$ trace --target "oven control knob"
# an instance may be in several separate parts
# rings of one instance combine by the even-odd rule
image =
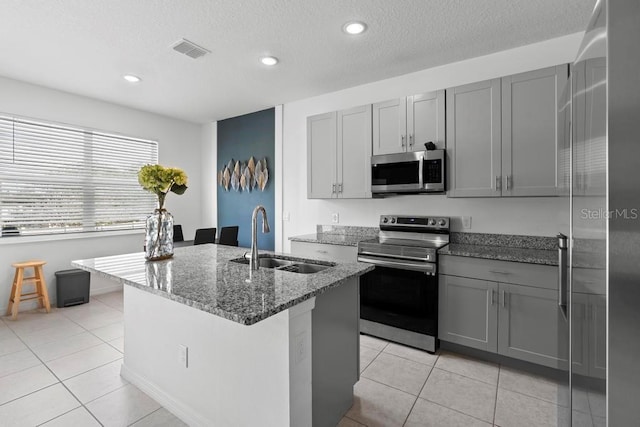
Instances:
[[[391,223],[393,223],[391,224],[396,223],[396,218],[391,218]]]
[[[386,217],[384,217],[382,221],[382,222],[386,224],[388,222],[388,218]]]
[[[445,219],[441,219],[439,222],[440,227],[441,226],[445,226],[446,225],[446,221]]]
[[[428,225],[434,226],[436,223],[435,219],[429,219],[428,221]]]

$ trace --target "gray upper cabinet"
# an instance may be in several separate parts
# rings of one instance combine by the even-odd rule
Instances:
[[[371,105],[366,105],[345,110],[307,117],[307,197],[319,199],[342,198],[371,198],[370,172],[371,166]]]
[[[448,168],[448,197],[495,197],[501,195],[501,152],[500,79],[493,80],[464,85],[447,90],[447,140]]]
[[[552,196],[558,195],[568,171],[561,169],[568,158],[568,147],[564,146],[568,130],[568,111],[563,109],[563,93],[568,81],[568,64],[543,69],[453,88],[447,90],[447,148],[449,157],[448,178],[448,197]]]
[[[496,307],[497,283],[489,281],[455,276],[439,275],[439,312],[438,335],[440,339],[451,342],[487,351],[497,352],[497,312]]]
[[[416,151],[423,151],[425,143],[431,141],[440,149],[445,148],[445,90],[430,92],[373,104],[373,154],[377,155]]]
[[[550,196],[557,195],[559,187],[557,168],[558,153],[564,144],[558,131],[563,126],[564,116],[561,109],[562,95],[568,80],[568,65],[561,65],[510,76],[502,78],[502,175],[503,179],[502,196]]]
[[[445,90],[436,91],[414,95],[407,98],[407,151],[424,151],[426,142],[433,142],[439,150],[445,148]]]
[[[406,98],[401,98],[373,104],[373,155],[398,153],[406,151]]]
[[[372,198],[371,185],[372,125],[372,105],[367,105],[337,112],[337,182],[337,196],[341,198]]]
[[[308,198],[313,198],[324,199],[331,198],[335,195],[336,157],[337,116],[336,112],[322,114],[313,116],[307,118],[307,194]]]

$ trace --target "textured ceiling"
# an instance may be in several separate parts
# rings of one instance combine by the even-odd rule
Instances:
[[[287,102],[556,37],[585,29],[596,0],[204,0],[1,0],[0,5],[0,75],[195,122],[205,122],[239,115]],[[171,45],[183,37],[212,51],[211,55],[195,60],[171,50]],[[347,20],[362,20],[370,26],[365,34],[353,37],[343,33],[340,28]],[[276,55],[281,61],[277,67],[267,68],[257,61],[264,54]],[[142,76],[143,82],[136,85],[127,84],[121,77],[125,72]]]

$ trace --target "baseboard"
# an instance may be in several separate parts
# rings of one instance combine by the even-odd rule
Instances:
[[[569,372],[558,369],[545,366],[522,360],[465,346],[455,343],[451,343],[446,341],[440,340],[440,349],[457,353],[492,363],[503,365],[507,367],[528,372],[532,374],[541,376],[556,380],[563,381],[567,376]]]
[[[212,424],[203,418],[195,412],[192,408],[185,404],[176,400],[147,379],[129,370],[123,362],[121,369],[121,376],[144,392],[184,422],[190,426],[197,426],[207,427]]]

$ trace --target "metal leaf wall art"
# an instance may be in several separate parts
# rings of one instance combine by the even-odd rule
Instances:
[[[230,160],[217,175],[217,179],[218,183],[225,191],[229,191],[229,187],[238,192],[243,191],[249,192],[257,188],[264,191],[268,182],[269,176],[266,157],[256,162],[252,156],[246,163],[238,161]]]

